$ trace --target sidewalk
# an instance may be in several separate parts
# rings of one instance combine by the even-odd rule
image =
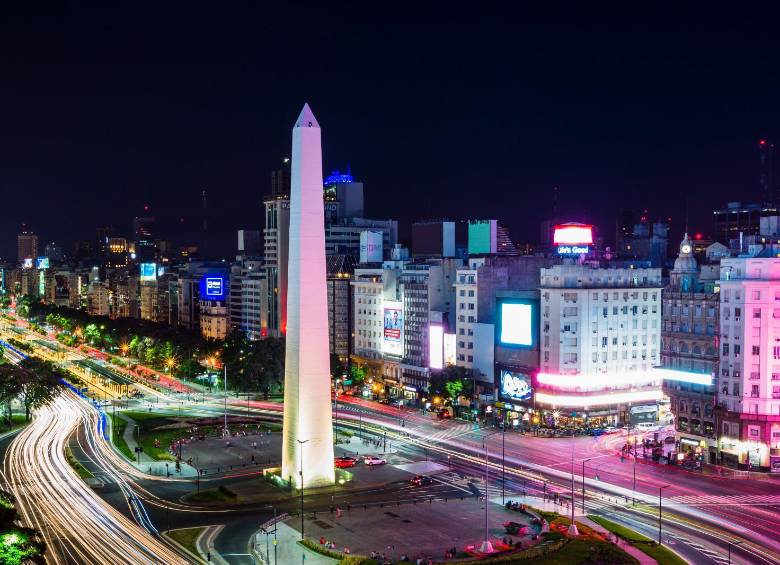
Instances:
[[[205,528],[203,532],[199,535],[195,543],[197,551],[202,559],[208,563],[214,563],[218,565],[230,565],[214,548],[214,541],[225,525],[212,525]]]
[[[640,565],[656,565],[658,562],[632,545],[612,533],[596,522],[584,516],[578,518],[578,522],[605,536],[607,540],[613,543],[618,547],[639,561]]]
[[[171,476],[178,477],[196,477],[198,474],[195,468],[183,462],[180,464],[181,471],[177,473],[175,462],[169,461],[158,461],[153,459],[145,453],[141,451],[131,463],[131,464],[140,471],[153,475],[165,476],[166,472],[170,472]],[[120,412],[116,416],[127,422],[123,435],[124,440],[128,446],[131,452],[135,453],[135,449],[138,445],[135,438],[135,432],[137,425],[135,421]]]
[[[276,563],[274,557],[274,549],[273,540],[269,540],[268,551],[270,555],[266,556],[266,536],[259,530],[253,535],[254,543],[252,555],[265,565],[284,565],[294,563],[303,562],[309,565],[332,565],[337,564],[339,560],[325,556],[308,549],[297,543],[300,539],[300,533],[296,530],[284,523],[280,522],[277,527]]]

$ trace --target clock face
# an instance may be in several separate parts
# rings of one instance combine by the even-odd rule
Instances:
[[[691,252],[691,246],[687,244],[685,244],[681,246],[681,249],[682,253],[687,254]]]

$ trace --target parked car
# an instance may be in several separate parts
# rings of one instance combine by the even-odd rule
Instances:
[[[448,419],[452,418],[452,415],[449,410],[445,409],[441,410],[437,412],[437,417],[440,419]]]
[[[614,426],[607,426],[604,430],[605,433],[608,434],[616,433],[620,431],[620,428],[618,428]]]
[[[343,457],[339,457],[334,460],[336,467],[341,468],[347,468],[355,466],[359,462],[356,458],[345,456]]]
[[[590,435],[596,437],[600,436],[605,434],[606,432],[604,429],[600,428],[595,428],[590,430]]]
[[[429,485],[433,483],[433,479],[429,476],[422,475],[418,475],[413,478],[410,481],[411,484],[416,486]]]
[[[376,456],[368,455],[364,457],[364,463],[369,466],[383,465],[387,463],[386,459]]]
[[[380,404],[384,404],[387,405],[391,403],[390,399],[386,398],[382,398],[379,402]]]

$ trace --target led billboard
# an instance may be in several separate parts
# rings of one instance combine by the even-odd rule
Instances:
[[[531,400],[532,394],[531,380],[528,374],[518,373],[506,370],[500,370],[500,386],[499,391],[501,399],[506,402],[525,402]]]
[[[139,267],[140,267],[140,281],[152,281],[156,280],[157,274],[157,268],[155,263],[141,263]]]
[[[592,227],[591,225],[575,223],[559,224],[554,227],[553,242],[557,247],[557,253],[560,255],[584,255],[590,253],[590,247],[593,243]]]
[[[23,262],[23,268],[25,269],[29,269],[33,268],[33,259],[31,258],[25,258]]]
[[[40,270],[44,270],[49,268],[50,266],[49,258],[47,257],[38,257],[36,260],[36,269]]]
[[[470,220],[468,223],[468,254],[489,254],[496,253],[497,249],[497,220]]]
[[[439,370],[443,369],[444,363],[444,328],[439,325],[429,325],[429,368]]]
[[[377,263],[382,261],[383,257],[383,234],[380,232],[366,230],[360,232],[360,250],[359,255],[360,259],[360,263]]]
[[[456,365],[456,334],[452,333],[444,333],[444,361],[446,365]]]
[[[500,330],[499,340],[502,344],[507,345],[530,347],[534,345],[535,328],[534,319],[534,308],[531,303],[503,302],[500,305]]]
[[[201,277],[200,286],[200,299],[205,300],[224,301],[226,297],[227,285],[227,280],[225,274],[218,272],[206,273]]]
[[[383,311],[383,344],[382,348],[383,352],[393,355],[403,356],[403,339],[404,335],[403,324],[403,303],[397,302],[385,301]]]

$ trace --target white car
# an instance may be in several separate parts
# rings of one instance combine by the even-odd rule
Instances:
[[[364,456],[364,463],[369,466],[382,465],[386,464],[386,459],[376,456]]]

